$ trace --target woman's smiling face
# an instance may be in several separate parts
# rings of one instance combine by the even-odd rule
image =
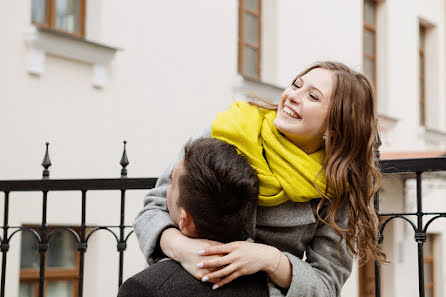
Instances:
[[[329,104],[333,95],[334,84],[335,78],[333,72],[320,68],[315,68],[304,75],[296,79],[283,93],[278,107],[277,114],[274,124],[277,129],[285,135],[288,139],[302,150],[308,154],[315,152],[320,148],[323,142],[322,138],[327,128],[327,117],[329,108]]]

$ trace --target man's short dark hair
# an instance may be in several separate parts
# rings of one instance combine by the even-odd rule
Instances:
[[[243,239],[243,231],[251,212],[257,204],[259,191],[259,180],[255,171],[244,157],[237,153],[235,146],[214,138],[202,138],[186,144],[184,151],[184,173],[179,179],[179,193],[178,205],[188,211],[192,217],[199,237],[226,242]]]

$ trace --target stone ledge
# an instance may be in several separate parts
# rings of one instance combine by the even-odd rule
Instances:
[[[107,67],[113,59],[117,51],[122,49],[63,33],[59,32],[53,30],[32,25],[24,33],[24,39],[29,49],[27,60],[27,71],[32,74],[37,75],[42,75],[45,70],[45,65],[46,55],[49,54],[91,64],[93,67],[93,73],[92,82],[94,87],[101,88],[105,86],[107,79]]]

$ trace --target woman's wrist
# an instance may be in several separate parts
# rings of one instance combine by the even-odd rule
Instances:
[[[168,257],[178,262],[180,262],[181,258],[181,249],[177,249],[176,247],[179,247],[178,242],[181,238],[183,236],[179,230],[175,228],[169,228],[164,230],[161,234],[160,241],[160,247],[163,253]]]
[[[282,256],[282,252],[278,249],[274,247],[270,246],[269,245],[270,251],[268,254],[271,256],[267,257],[267,259],[268,259],[265,264],[265,266],[263,270],[269,274],[272,274],[276,272],[280,264]]]
[[[286,256],[278,249],[274,247],[269,247],[271,248],[270,256],[265,267],[265,271],[273,282],[280,287],[285,289],[289,287],[291,283],[292,277],[292,273],[291,264]]]

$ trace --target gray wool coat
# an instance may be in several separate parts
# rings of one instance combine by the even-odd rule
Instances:
[[[318,199],[303,203],[297,203],[289,201],[274,207],[264,207],[258,206],[255,212],[251,215],[250,222],[246,228],[249,236],[258,242],[274,246],[282,251],[288,258],[292,266],[292,283],[287,291],[280,290],[271,280],[268,285],[270,296],[317,297],[332,297],[339,296],[343,285],[351,273],[353,258],[348,251],[344,239],[339,243],[339,237],[325,224],[319,220],[316,214]],[[166,193],[171,181],[169,177],[176,162],[182,158],[181,152],[177,159],[159,178],[155,187],[148,192],[144,199],[144,207],[137,216],[133,224],[142,251],[149,264],[154,263],[160,254],[159,238],[163,230],[170,227],[177,227],[169,215],[167,206]],[[337,212],[336,220],[339,226],[346,227],[348,220],[345,206]],[[328,202],[320,210],[321,218],[327,212]],[[210,137],[210,129],[204,132],[200,137]]]

